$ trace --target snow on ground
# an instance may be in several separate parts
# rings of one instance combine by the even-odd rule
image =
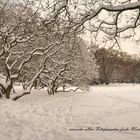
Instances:
[[[84,92],[70,93],[60,93],[53,96],[48,96],[45,89],[41,90],[34,90],[32,94],[23,97],[15,102],[16,101],[8,101],[5,99],[0,100],[0,140],[140,140],[140,131],[138,131],[138,127],[140,130],[140,85],[124,84],[114,84],[107,86],[92,86],[89,93]],[[102,128],[113,129],[115,131],[105,131],[104,133]],[[130,127],[137,127],[137,131],[132,131]],[[101,127],[101,130],[96,130],[97,127]],[[127,130],[122,131],[122,127]]]

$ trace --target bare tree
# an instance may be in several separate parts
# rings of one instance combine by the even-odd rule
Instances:
[[[79,38],[71,35],[72,36],[68,36],[69,39],[65,42],[65,47],[61,48],[59,52],[49,59],[48,60],[46,64],[48,66],[46,70],[44,70],[40,76],[40,79],[43,84],[47,86],[48,93],[52,95],[52,94],[56,93],[59,87],[63,87],[63,89],[65,88],[65,84],[67,83],[71,83],[73,85],[80,86],[80,84],[82,84],[86,83],[87,79],[87,64],[83,61],[85,60],[82,53],[82,47],[80,43],[81,43],[82,39],[81,38],[79,42]],[[86,70],[84,70],[83,66],[84,68],[85,66]],[[86,47],[85,45],[84,47]]]
[[[70,53],[73,48],[67,49],[73,44],[68,42],[74,42],[75,38],[82,32],[84,32],[85,27],[90,26],[85,24],[89,21],[91,22],[91,26],[92,32],[95,32],[95,39],[100,31],[101,32],[110,37],[107,38],[111,40],[115,39],[112,46],[119,45],[118,38],[122,36],[122,32],[124,32],[130,29],[134,31],[136,27],[139,27],[139,14],[140,2],[125,1],[121,2],[117,0],[113,0],[109,2],[107,0],[91,1],[92,0],[84,1],[78,1],[81,3],[76,3],[72,0],[56,0],[58,1],[40,0],[35,1],[31,0],[19,1],[14,3],[13,1],[1,1],[0,4],[0,47],[0,60],[3,65],[1,68],[1,73],[6,76],[6,83],[3,87],[5,92],[6,98],[10,98],[14,83],[15,82],[23,78],[27,79],[26,89],[26,93],[30,93],[33,86],[36,80],[41,77],[42,73],[53,75],[53,79],[50,80],[50,76],[49,77],[50,82],[47,86],[52,85],[52,81],[55,81],[57,83],[62,83],[60,79],[64,79],[63,75],[69,75],[65,73],[70,68],[67,66],[71,60]],[[102,18],[102,12],[107,11],[107,16],[111,18],[108,20]],[[74,69],[78,70],[83,65],[74,65]],[[131,13],[130,19],[125,16],[125,12]],[[120,24],[122,21],[122,19],[127,20],[127,24]],[[85,70],[81,69],[80,73],[84,76]],[[69,50],[66,53],[62,54],[65,50]]]
[[[116,50],[101,48],[102,49],[98,49],[94,54],[97,61],[96,60],[98,67],[99,65],[99,71],[101,83],[109,84],[111,81],[111,79],[114,69],[116,69],[117,66],[120,65],[121,61],[120,63],[121,56],[121,52],[120,52]]]
[[[21,71],[33,58],[35,55],[39,55],[44,63],[40,65],[36,68],[37,70],[36,74],[34,74],[34,75],[27,86],[28,86],[28,92],[29,94],[33,86],[34,81],[35,81],[44,69],[44,64],[46,60],[59,51],[59,50],[62,46],[62,39],[58,38],[58,34],[56,37],[56,34],[62,32],[62,30],[56,31],[58,28],[57,23],[59,22],[55,21],[55,20],[60,13],[58,12],[60,11],[64,8],[66,3],[64,2],[58,3],[58,5],[61,4],[57,9],[58,10],[54,11],[52,17],[49,17],[48,22],[43,22],[44,18],[41,17],[39,12],[39,6],[34,12],[33,7],[33,5],[28,1],[24,3],[14,3],[7,1],[5,3],[1,3],[1,9],[3,13],[1,17],[1,26],[2,24],[0,31],[1,51],[0,56],[3,61],[5,71],[4,69],[3,73],[6,77],[5,91],[6,97],[6,98],[10,99],[10,94],[13,88],[13,83],[20,77]],[[55,48],[53,47],[58,48],[53,51],[50,51]],[[49,31],[53,29],[53,27],[55,31]],[[52,22],[55,22],[56,24],[52,24]],[[52,36],[48,38],[47,39],[48,36]]]

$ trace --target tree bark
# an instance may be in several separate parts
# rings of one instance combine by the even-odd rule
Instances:
[[[22,94],[13,98],[14,102],[15,101],[24,96],[30,94],[30,92],[28,91],[26,92],[25,92]]]
[[[48,87],[48,89],[47,90],[49,95],[54,95],[55,93],[55,84],[53,80]]]
[[[10,99],[10,95],[13,88],[13,85],[11,84],[10,83],[6,89],[6,93],[5,91],[6,97],[8,99]]]
[[[6,98],[9,99],[10,99],[10,95],[13,88],[13,84],[11,83],[6,87],[0,83],[0,86],[2,90],[2,94],[5,94]]]

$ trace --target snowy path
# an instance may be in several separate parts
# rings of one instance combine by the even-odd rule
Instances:
[[[98,131],[94,130],[99,126],[105,128],[115,128],[121,129],[122,127],[127,128],[136,127],[140,128],[140,85],[134,85],[136,86],[128,85],[113,85],[106,87],[102,86],[98,86],[92,87],[90,93],[77,93],[61,94],[53,96],[49,96],[45,95],[44,91],[37,91],[31,95],[28,95],[15,102],[9,101],[0,100],[0,140],[119,140],[140,140],[140,131],[124,131],[120,132],[116,131],[106,132]],[[81,129],[81,131],[69,131],[73,128]],[[90,128],[95,129],[91,131],[92,130],[85,131],[85,129]]]

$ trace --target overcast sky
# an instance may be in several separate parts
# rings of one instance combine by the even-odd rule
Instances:
[[[123,50],[129,53],[130,54],[136,54],[134,53],[138,54],[139,53],[140,55],[140,43],[137,43],[133,40],[125,40],[127,41],[122,41],[121,46],[122,46],[122,50]]]
[[[132,38],[128,39],[124,39],[126,40],[122,39],[121,40],[119,43],[121,47],[122,51],[124,51],[130,54],[139,54],[140,56],[140,41],[138,42],[137,43],[136,38]],[[92,37],[91,33],[89,32],[83,35],[82,36],[83,39],[88,42],[89,46],[90,45]],[[102,41],[100,41],[101,37],[95,44],[99,44],[100,48],[101,47],[105,46],[99,43]],[[108,43],[106,46],[107,47],[109,47]]]
[[[131,29],[124,32],[120,34],[122,36],[120,37],[132,36],[132,37],[124,39],[120,38],[119,40],[119,44],[121,47],[122,51],[124,51],[130,54],[140,54],[140,27],[133,30]],[[134,18],[138,13],[138,11],[137,10],[133,11],[131,10],[129,10],[127,11],[122,14],[120,19],[118,23],[118,27],[122,27],[130,24],[130,25],[132,24],[129,19]],[[112,16],[107,11],[103,10],[104,11],[101,11],[98,17],[99,19],[104,20],[110,22],[112,20]],[[102,33],[103,32],[99,32],[98,34],[97,41],[97,45],[98,43],[100,47],[104,45],[102,45],[103,40],[107,40],[105,39],[107,35]],[[94,36],[96,35],[91,35],[91,32],[87,32],[87,33],[84,34],[86,35],[82,35],[83,38],[90,43],[92,38],[96,37]],[[95,21],[91,22],[91,24],[95,24],[96,26],[98,23],[96,24]],[[88,25],[90,30],[90,24],[87,23],[87,27]],[[111,45],[107,44],[108,47],[111,47]]]

